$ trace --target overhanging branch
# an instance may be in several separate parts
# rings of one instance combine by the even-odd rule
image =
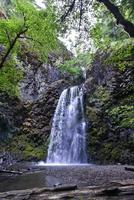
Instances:
[[[26,28],[22,29],[24,30],[20,30],[20,32],[16,34],[16,36],[12,41],[10,46],[5,54],[2,59],[0,65],[0,70],[4,65],[4,64],[6,61],[8,57],[15,45],[20,36],[24,34],[24,32],[25,34],[28,29]]]
[[[75,6],[75,1],[77,0],[73,0],[73,1],[66,12],[61,16],[61,22],[64,22],[67,16],[69,16],[70,12],[71,13]]]
[[[125,19],[123,15],[121,13],[118,7],[113,4],[110,0],[96,0],[99,2],[104,4],[107,8],[114,16],[117,21],[117,24],[119,24],[123,26],[125,31],[131,36],[129,37],[134,37],[134,24],[131,22]]]

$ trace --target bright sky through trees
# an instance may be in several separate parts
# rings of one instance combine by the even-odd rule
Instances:
[[[41,7],[44,8],[45,8],[45,6],[43,2],[43,0],[36,0],[36,4]]]
[[[69,32],[68,30],[64,36],[60,36],[59,38],[64,44],[68,49],[69,50],[76,55],[77,53],[78,48],[79,50],[80,52],[84,52],[82,51],[85,50],[85,45],[87,46],[87,50],[91,45],[90,43],[86,38],[84,43],[84,40],[81,44],[81,48],[80,46],[78,47],[77,46],[77,40],[81,39],[78,37],[80,37],[79,30],[78,32],[74,29],[72,28]],[[44,5],[43,0],[35,0],[37,5],[42,8],[45,8],[45,3]],[[92,17],[90,16],[90,12],[89,15],[88,15],[91,20]],[[93,21],[95,20],[93,19],[92,19]]]

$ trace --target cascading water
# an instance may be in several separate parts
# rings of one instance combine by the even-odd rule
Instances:
[[[47,163],[52,163],[69,164],[82,163],[86,163],[87,161],[86,151],[85,138],[85,129],[86,125],[84,117],[83,100],[83,94],[82,90],[77,86],[75,86],[68,89],[65,89],[62,93],[58,102],[54,116],[53,121],[51,132],[49,148],[48,150]]]

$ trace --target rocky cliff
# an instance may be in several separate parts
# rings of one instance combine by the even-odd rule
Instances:
[[[46,63],[41,62],[36,55],[36,54],[28,52],[24,52],[20,57],[21,61],[22,61],[22,65],[21,69],[23,70],[24,77],[22,81],[20,83],[20,99],[23,101],[28,102],[32,102],[42,98],[46,94],[49,89],[49,86],[55,82],[62,79],[67,80],[65,79],[70,79],[68,74],[64,72],[61,72],[57,67],[57,62],[64,62],[64,56],[63,54],[58,56],[59,55],[54,54],[54,53],[49,55],[49,57]],[[65,56],[69,59],[71,56],[72,55],[68,52],[65,52],[69,54]]]
[[[134,69],[131,67],[127,67],[127,69],[122,71],[115,67],[109,64],[109,65],[104,64],[104,62],[108,56],[106,53],[98,53],[95,57],[92,66],[88,72],[88,78],[85,83],[86,97],[86,112],[88,128],[87,143],[88,153],[90,162],[107,163],[125,163],[134,164],[134,148],[133,150],[134,142],[134,104],[133,106],[134,98]]]
[[[0,125],[1,129],[0,136],[0,140],[2,145],[0,149],[1,152],[6,151],[19,155],[19,158],[27,160],[36,159],[45,159],[47,151],[48,141],[48,137],[50,133],[52,120],[57,103],[57,102],[62,91],[71,84],[72,84],[73,80],[67,73],[59,71],[55,63],[60,59],[64,60],[64,55],[51,54],[49,58],[47,63],[43,63],[38,59],[36,55],[32,53],[27,52],[20,56],[21,64],[21,69],[24,75],[19,85],[20,89],[20,93],[19,98],[10,97],[4,93],[1,93],[0,100]],[[70,57],[70,53],[68,51],[68,56],[66,52],[66,57]]]
[[[56,65],[59,61],[64,61],[64,56],[60,57],[52,53],[47,63],[43,63],[32,53],[27,52],[20,56],[22,69],[24,74],[24,78],[20,83],[20,94],[19,98],[10,97],[4,93],[1,93],[0,98],[0,137],[1,145],[0,150],[1,152],[6,151],[19,155],[19,159],[24,160],[32,160],[45,159],[47,151],[53,115],[61,92],[66,88],[74,84],[76,80],[80,83],[81,81],[76,78],[72,79],[67,73],[60,72]],[[106,53],[97,53],[87,73],[87,77],[84,84],[85,96],[85,107],[87,122],[87,147],[89,162],[106,163],[134,163],[134,152],[133,148],[134,144],[134,114],[133,110],[134,89],[133,85],[134,75],[132,67],[127,67],[127,69],[123,71],[104,62],[108,56]],[[70,55],[71,54],[66,55],[69,59]]]

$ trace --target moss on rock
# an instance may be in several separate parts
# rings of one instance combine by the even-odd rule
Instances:
[[[40,145],[36,143],[34,143],[34,141],[29,139],[27,136],[22,134],[22,135],[17,136],[12,139],[8,146],[9,153],[10,151],[11,153],[20,155],[20,159],[23,160],[41,160],[46,158],[47,154],[48,142],[48,138],[45,142],[45,140],[42,141]]]
[[[134,96],[134,85],[133,80],[134,77],[133,68],[126,69],[122,72],[111,68],[107,66],[103,67],[103,57],[101,61],[101,58],[98,64],[98,60],[95,60],[92,66],[92,69],[88,77],[95,79],[94,84],[94,92],[87,89],[86,98],[86,113],[88,125],[87,132],[87,149],[89,158],[92,162],[103,163],[121,163],[134,164],[134,108],[133,104]]]

